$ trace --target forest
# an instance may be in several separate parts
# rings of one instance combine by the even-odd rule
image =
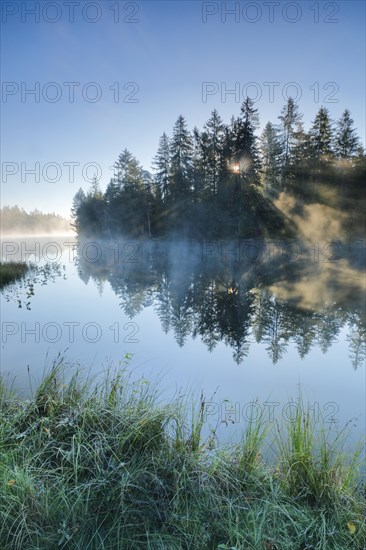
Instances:
[[[184,117],[180,115],[174,125],[171,138],[165,133],[161,136],[151,172],[145,170],[127,148],[123,150],[114,165],[114,174],[103,193],[96,177],[86,192],[81,187],[74,197],[72,211],[74,227],[78,234],[87,237],[111,237],[122,234],[129,237],[209,238],[286,237],[297,232],[291,216],[280,207],[284,197],[291,198],[296,212],[305,204],[326,204],[344,212],[353,211],[346,229],[351,232],[363,223],[362,202],[365,197],[366,156],[349,110],[345,109],[339,120],[333,121],[329,110],[322,105],[318,111],[309,129],[305,131],[298,105],[291,97],[284,105],[276,123],[268,122],[258,137],[259,113],[251,99],[247,97],[242,104],[239,115],[232,117],[229,124],[225,124],[215,109],[201,131],[196,126],[191,132]]]
[[[17,206],[5,206],[0,210],[1,224],[1,235],[12,234],[21,234],[28,235],[44,233],[47,234],[60,232],[65,233],[70,232],[70,221],[55,213],[44,213],[36,209],[28,213],[22,208],[16,205]]]

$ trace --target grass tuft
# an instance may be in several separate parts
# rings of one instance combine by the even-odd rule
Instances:
[[[78,372],[69,376],[60,358],[40,383],[29,401],[20,401],[2,380],[0,384],[0,548],[6,550],[65,549],[94,550],[143,549],[227,549],[248,550],[363,549],[366,535],[365,517],[366,503],[364,487],[360,482],[361,447],[351,459],[344,452],[345,433],[330,441],[321,422],[315,422],[300,397],[295,404],[293,420],[284,430],[279,425],[273,434],[276,460],[267,464],[262,455],[263,446],[271,435],[270,426],[261,418],[249,422],[239,445],[229,449],[213,448],[213,438],[203,441],[202,436],[206,403],[202,395],[193,413],[178,399],[168,404],[159,404],[157,389],[144,379],[133,381],[126,367],[109,372],[102,381],[90,381]]]
[[[28,264],[24,262],[0,262],[0,289],[2,289],[6,286],[14,282],[23,278],[29,268]]]

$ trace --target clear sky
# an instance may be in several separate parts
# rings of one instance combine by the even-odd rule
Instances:
[[[79,187],[88,188],[91,177],[97,172],[104,190],[112,174],[110,167],[123,149],[128,148],[148,170],[163,131],[169,134],[179,114],[184,114],[190,128],[201,128],[215,107],[226,122],[238,114],[244,94],[256,98],[262,127],[269,120],[275,122],[288,96],[298,96],[306,130],[321,105],[328,107],[333,118],[337,119],[345,108],[349,108],[365,145],[365,1],[311,2],[262,1],[257,2],[143,1],[134,2],[100,1],[29,1],[2,1],[2,70],[1,133],[2,180],[1,203],[69,215],[72,199]]]

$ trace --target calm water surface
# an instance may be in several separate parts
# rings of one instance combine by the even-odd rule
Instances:
[[[36,266],[23,281],[6,288],[1,294],[2,330],[1,369],[15,379],[15,388],[22,394],[29,395],[31,382],[36,383],[59,353],[96,375],[112,364],[116,366],[131,354],[130,366],[136,376],[144,375],[155,380],[162,377],[161,389],[162,399],[168,399],[177,392],[190,389],[199,394],[201,389],[210,403],[208,419],[212,425],[224,420],[217,433],[222,440],[236,439],[251,413],[264,411],[268,418],[291,417],[290,399],[296,397],[300,386],[305,400],[310,402],[315,415],[322,413],[331,429],[337,431],[350,421],[353,442],[365,431],[365,247],[362,241],[346,243],[282,243],[250,241],[188,244],[182,243],[112,241],[108,242],[79,242],[70,237],[32,239],[4,240],[2,244],[3,259],[26,259]]]

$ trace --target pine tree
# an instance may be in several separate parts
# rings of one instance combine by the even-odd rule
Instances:
[[[143,169],[141,165],[134,156],[130,162],[128,166],[128,170],[126,176],[125,188],[129,187],[137,191],[141,191],[142,192],[146,190],[146,188]]]
[[[334,142],[334,148],[337,158],[350,159],[354,157],[358,154],[360,143],[359,139],[356,133],[356,130],[353,126],[354,122],[350,115],[350,111],[346,109],[336,124],[337,127]]]
[[[321,107],[317,113],[309,133],[311,147],[315,157],[317,158],[321,158],[329,157],[332,153],[332,142],[333,136],[332,123],[328,109]]]
[[[165,132],[164,132],[159,141],[159,145],[158,150],[153,162],[153,166],[155,171],[154,180],[155,185],[157,193],[158,200],[166,201],[169,193],[169,185],[170,163],[170,146],[169,139]]]
[[[91,185],[89,191],[88,190],[88,195],[99,200],[103,200],[103,194],[100,188],[99,180],[97,178],[95,174],[92,179]]]
[[[268,187],[278,184],[281,173],[281,162],[282,148],[279,140],[278,131],[272,123],[268,121],[263,131],[260,140],[260,144],[262,167],[262,172],[265,185]]]
[[[79,188],[73,199],[71,211],[71,215],[74,221],[73,226],[78,234],[82,228],[83,221],[82,216],[82,208],[86,200],[86,196],[82,188]],[[15,215],[12,217],[16,219]]]
[[[117,161],[114,166],[115,170],[115,174],[107,188],[105,195],[106,206],[105,217],[108,223],[107,226],[109,231],[113,228],[131,236],[138,236],[143,233],[151,231],[150,222],[150,213],[151,199],[146,179],[146,175],[142,167],[135,157],[126,149],[119,156]]]
[[[193,201],[197,203],[207,198],[206,190],[208,186],[208,138],[206,132],[200,132],[196,126],[193,131],[193,143],[192,166],[193,196]]]
[[[126,181],[130,168],[130,164],[133,158],[132,154],[126,149],[124,149],[113,166],[114,170],[114,175],[113,179],[115,184],[116,184],[118,189],[121,190]]]
[[[79,188],[73,199],[72,207],[71,212],[73,218],[76,219],[78,215],[78,212],[80,208],[85,201],[86,197],[85,193],[82,188]]]
[[[147,170],[142,170],[142,182],[143,188],[142,188],[145,200],[146,207],[147,221],[147,230],[150,238],[152,234],[153,217],[156,211],[156,198],[154,194],[154,187],[155,183],[153,175]]]
[[[75,196],[73,201],[72,214],[75,220],[74,226],[78,233],[91,236],[103,234],[105,225],[104,220],[104,196],[99,187],[99,183],[95,175],[94,177],[89,190],[85,195],[84,190],[80,189]]]
[[[297,122],[294,134],[294,138],[295,144],[292,150],[291,157],[291,170],[293,182],[292,183],[292,189],[294,185],[294,182],[297,187],[299,192],[301,193],[301,185],[307,180],[312,169],[313,159],[313,152],[309,133],[304,131],[302,122]]]
[[[302,116],[299,112],[298,107],[295,103],[294,99],[289,97],[287,103],[283,108],[279,117],[282,127],[282,136],[283,158],[282,164],[283,174],[286,177],[291,176],[291,168],[293,164],[292,153],[297,144],[296,137],[296,130],[299,123],[301,122]]]
[[[192,162],[192,150],[193,146],[191,136],[187,128],[186,122],[184,117],[180,115],[175,124],[173,130],[173,135],[171,141],[171,172],[170,177],[172,192],[174,199],[179,200],[186,199],[190,196],[191,192]]]
[[[219,176],[220,185],[218,191],[225,188],[225,183],[226,185],[228,180],[232,175],[232,165],[234,158],[234,147],[235,125],[235,119],[236,118],[232,117],[230,125],[225,125],[224,128],[223,145],[221,161],[220,166],[220,178]]]
[[[241,108],[241,114],[235,122],[233,127],[234,137],[234,164],[235,168],[239,173],[243,181],[258,184],[260,183],[260,160],[255,131],[259,124],[258,110],[254,108],[254,102],[248,96],[244,101]]]
[[[225,127],[220,116],[216,110],[211,112],[211,116],[204,127],[205,139],[205,145],[204,150],[207,157],[207,175],[206,182],[211,196],[216,196],[220,178],[221,167],[223,160],[223,152],[225,133]]]

